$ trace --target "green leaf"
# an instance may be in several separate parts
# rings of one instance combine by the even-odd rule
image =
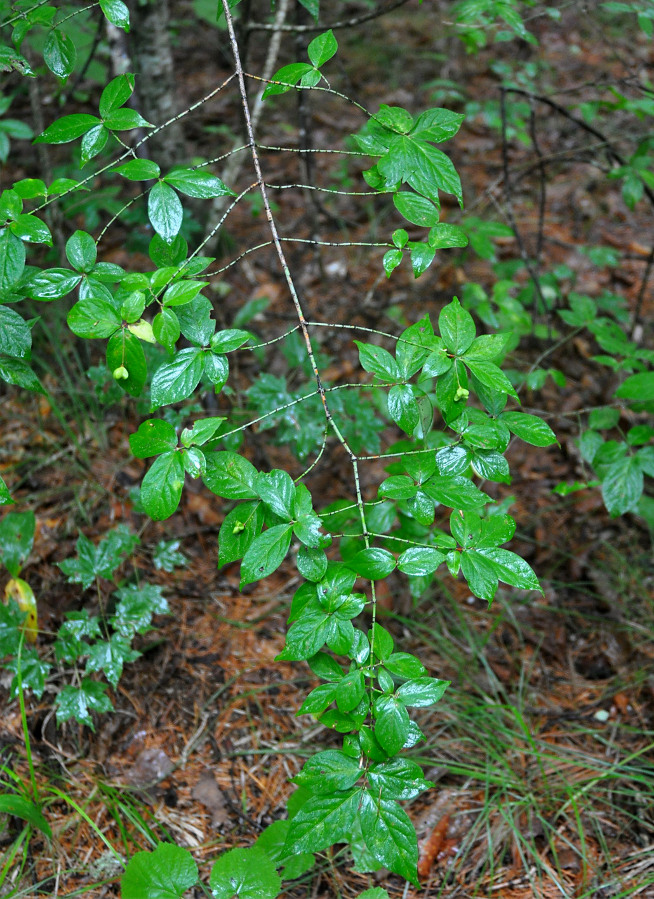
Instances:
[[[152,323],[153,333],[158,343],[172,353],[179,338],[181,331],[178,317],[172,310],[164,308],[155,317]]]
[[[132,454],[138,458],[146,458],[176,449],[177,439],[175,429],[169,422],[158,419],[150,419],[140,424],[137,432],[129,436],[129,443]]]
[[[379,660],[384,661],[392,654],[394,645],[393,639],[390,633],[377,622],[374,627],[374,634],[372,628],[368,631],[368,636],[373,653]]]
[[[204,483],[212,493],[227,499],[258,499],[258,493],[255,486],[258,474],[256,468],[244,457],[236,453],[227,451],[207,453],[207,469],[203,479]]]
[[[225,419],[224,417],[216,416],[197,420],[191,429],[184,428],[180,436],[180,441],[184,447],[198,446],[202,446],[212,439],[221,426]]]
[[[444,555],[433,548],[427,547],[411,547],[402,553],[397,561],[397,566],[400,571],[410,576],[427,576],[433,574],[445,559]]]
[[[311,494],[305,484],[297,484],[295,491],[295,496],[293,504],[293,517],[295,521],[293,527],[294,535],[307,547],[319,548],[330,541],[321,532],[322,520],[313,510]]]
[[[276,864],[257,846],[247,849],[236,848],[223,853],[213,865],[210,876],[210,885],[214,899],[275,899],[280,893],[282,881],[275,871]]]
[[[362,791],[352,790],[346,793],[328,796],[312,796],[300,809],[291,822],[284,850],[284,856],[287,857],[305,851],[315,852],[328,848],[334,844],[345,840],[357,817],[358,807]]]
[[[396,676],[411,679],[419,678],[426,675],[426,670],[423,664],[414,655],[402,652],[393,653],[385,659],[384,664],[386,669]]]
[[[165,307],[175,307],[185,305],[191,302],[208,283],[205,281],[198,281],[190,280],[176,282],[166,289],[163,297],[162,302]]]
[[[353,758],[338,750],[327,750],[318,753],[307,760],[299,774],[292,779],[293,783],[308,787],[313,794],[327,794],[350,789],[364,773],[357,759]]]
[[[29,357],[32,343],[30,329],[28,325],[20,315],[12,309],[0,304],[0,353],[18,358]]]
[[[400,264],[402,260],[403,254],[401,249],[393,249],[386,252],[383,257],[382,264],[387,277],[390,277],[392,273]]]
[[[418,851],[416,832],[411,821],[406,813],[396,802],[375,798],[367,790],[364,794],[359,815],[362,835],[368,849],[378,862],[415,885],[419,886],[417,871]]]
[[[74,43],[70,37],[57,28],[53,28],[49,33],[43,49],[43,58],[49,69],[59,78],[66,79],[73,71],[76,60],[76,51]]]
[[[160,843],[153,852],[142,851],[135,853],[129,861],[121,880],[121,899],[181,899],[184,893],[196,884],[198,877],[198,869],[189,851],[172,843]]]
[[[132,130],[138,128],[150,128],[155,127],[145,119],[135,110],[128,107],[113,110],[104,119],[104,126],[111,131],[123,131]]]
[[[171,451],[158,456],[144,477],[141,487],[140,499],[146,513],[154,520],[163,520],[171,516],[178,507],[181,497],[184,481],[184,464],[180,453],[176,451]]]
[[[90,714],[110,711],[114,708],[110,699],[105,694],[108,685],[84,677],[79,687],[68,685],[60,689],[54,701],[57,723],[62,724],[72,718],[79,723],[88,726],[92,731],[96,731]]]
[[[292,525],[281,524],[272,527],[256,537],[244,556],[241,568],[241,577],[240,588],[268,576],[280,566],[284,559],[290,546],[292,531]]]
[[[395,360],[388,351],[381,347],[365,344],[355,340],[359,353],[360,364],[365,370],[374,374],[385,380],[390,381],[399,380],[399,370]]]
[[[639,501],[643,491],[643,472],[637,456],[625,456],[611,464],[603,474],[602,481],[602,494],[605,505],[611,517],[616,517],[634,509]]]
[[[160,167],[154,162],[148,159],[133,159],[114,168],[110,171],[117,173],[130,180],[135,181],[142,181],[159,179],[160,173]]]
[[[185,168],[177,168],[165,176],[163,180],[181,192],[191,197],[203,199],[225,196],[235,196],[234,192],[227,187],[218,177],[205,170]]]
[[[410,132],[412,137],[437,143],[445,141],[456,135],[465,116],[463,114],[455,113],[448,109],[440,108],[432,108],[422,113],[417,119]]]
[[[434,476],[423,485],[423,489],[430,497],[438,502],[451,508],[468,509],[474,510],[486,504],[488,497],[469,480],[461,476]]]
[[[37,805],[31,801],[21,796],[4,792],[0,797],[0,814],[4,814],[17,817],[28,822],[31,826],[40,831],[50,840],[52,839],[52,833],[51,828],[48,822]]]
[[[394,385],[390,390],[388,396],[388,411],[391,418],[404,432],[411,436],[417,425],[420,417],[418,405],[410,385]]]
[[[26,251],[23,242],[9,230],[5,228],[0,233],[0,292],[9,292],[22,276],[25,266]]]
[[[439,207],[433,201],[410,191],[397,192],[393,196],[393,202],[397,210],[410,222],[417,225],[425,227],[431,227],[439,223],[440,211]]]
[[[181,228],[183,216],[183,208],[177,193],[167,184],[160,181],[153,186],[148,196],[148,217],[154,229],[166,243],[171,243],[178,234]]]
[[[412,479],[404,475],[394,475],[385,479],[379,486],[379,495],[388,497],[391,499],[408,499],[415,496],[418,488]]]
[[[365,682],[363,672],[359,669],[355,669],[343,677],[337,685],[336,692],[336,700],[339,711],[347,713],[352,711],[358,707],[364,697],[365,691]]]
[[[194,347],[188,347],[177,352],[172,362],[163,364],[153,375],[151,386],[151,409],[153,410],[163,405],[168,405],[185,399],[191,395],[197,386],[202,376],[205,362],[205,354],[201,349]]]
[[[233,509],[226,515],[220,528],[218,539],[219,554],[218,559],[218,566],[221,567],[243,558],[253,541],[261,532],[264,521],[263,506],[259,501],[241,503]]]
[[[435,256],[435,250],[427,244],[422,242],[416,242],[410,241],[409,245],[411,256],[411,261],[414,277],[417,278],[430,266]]]
[[[514,587],[542,592],[540,584],[532,568],[526,561],[516,554],[507,550],[499,548],[477,548],[477,554],[484,557],[492,562],[499,580]]]
[[[97,125],[85,133],[82,138],[81,147],[81,166],[83,167],[89,161],[97,156],[103,150],[107,143],[110,133],[104,125]]]
[[[36,392],[44,394],[44,390],[35,374],[29,366],[24,360],[16,358],[0,356],[0,379],[8,383]]]
[[[93,127],[102,123],[98,117],[87,114],[74,114],[58,118],[35,139],[34,143],[62,144],[72,141],[83,135]],[[52,192],[57,192],[51,187]]]
[[[310,61],[314,67],[318,68],[325,63],[335,55],[338,49],[338,44],[331,29],[314,38],[308,45],[307,52]]]
[[[144,351],[138,338],[125,329],[121,329],[111,336],[108,342],[106,351],[107,365],[111,372],[115,374],[119,369],[123,375],[127,371],[127,378],[123,377],[117,381],[120,387],[132,396],[139,396],[144,388],[147,376],[147,370]]]
[[[383,799],[400,800],[410,800],[415,798],[430,787],[434,786],[432,782],[425,780],[422,770],[417,763],[405,758],[395,758],[372,766],[369,770],[368,777],[372,788],[371,792]]]
[[[111,626],[122,636],[131,640],[135,634],[144,634],[150,630],[153,615],[169,614],[170,610],[166,599],[162,594],[162,587],[152,584],[143,583],[139,585],[134,584],[119,588],[114,594],[119,600],[115,612],[110,621]]]
[[[1,476],[0,479],[0,506],[14,504],[16,500],[13,500],[4,480]]]
[[[111,80],[105,87],[102,92],[99,103],[99,108],[100,116],[104,119],[114,110],[124,105],[133,93],[135,84],[134,75],[129,73],[124,73]],[[142,160],[133,160],[133,162],[139,162]]]
[[[17,578],[32,549],[36,523],[35,514],[31,511],[24,512],[8,512],[0,522],[0,561],[7,569],[13,578]]]
[[[293,63],[282,67],[276,71],[272,78],[272,82],[279,82],[277,83],[269,83],[263,92],[262,99],[266,99],[268,96],[286,93],[291,87],[296,85],[304,77],[316,71],[314,67],[307,63]]]
[[[463,359],[470,372],[484,385],[492,390],[511,395],[518,400],[518,397],[513,386],[503,371],[491,361],[480,361],[469,359],[464,355]]]
[[[617,397],[629,399],[633,402],[639,402],[648,403],[654,401],[654,371],[643,372],[629,376],[620,386],[615,393]]]
[[[458,226],[445,223],[440,223],[433,226],[430,231],[428,237],[428,243],[429,247],[435,250],[444,248],[465,247],[468,243],[468,238],[464,230]]]
[[[389,755],[395,755],[403,748],[409,733],[409,716],[406,706],[395,696],[380,696],[375,700],[374,709],[375,719],[374,734],[379,743]]]
[[[22,240],[37,243],[43,243],[52,247],[52,237],[48,226],[33,214],[22,214],[17,216],[9,226],[13,234]]]
[[[122,675],[123,667],[126,662],[131,662],[140,657],[141,653],[132,649],[129,640],[114,632],[109,641],[98,640],[88,648],[88,660],[86,668],[87,673],[103,671],[111,685],[115,688]]]
[[[8,604],[0,602],[0,654],[3,656],[16,656],[23,643],[24,637],[23,623],[26,619],[27,613],[20,610],[17,604],[14,600],[10,600]]]
[[[436,703],[443,695],[450,681],[446,681],[428,677],[422,677],[410,680],[401,685],[396,692],[397,697],[408,707],[427,707]]]
[[[231,352],[237,349],[250,339],[252,335],[247,331],[236,329],[228,329],[215,333],[211,339],[210,344],[212,352],[222,354]]]
[[[284,470],[275,470],[267,474],[259,471],[256,478],[256,490],[259,497],[273,513],[283,519],[290,521],[293,517],[296,488],[290,475]]]
[[[542,447],[557,443],[557,438],[548,424],[536,416],[521,412],[513,411],[511,412],[503,412],[498,419],[506,424],[511,432],[529,444]]]
[[[387,550],[377,547],[371,547],[359,551],[353,558],[348,561],[347,565],[361,577],[373,580],[378,580],[386,577],[396,568],[396,560],[392,553]]]
[[[461,307],[458,299],[454,298],[451,303],[443,308],[439,315],[439,329],[445,345],[450,352],[459,355],[463,354],[471,345],[475,337],[475,326],[471,315]]]
[[[70,329],[76,336],[89,339],[110,337],[121,327],[121,318],[112,304],[103,299],[90,298],[77,302],[68,313],[67,322]]]
[[[48,301],[61,298],[72,291],[80,282],[81,274],[62,268],[54,268],[38,271],[29,277],[24,283],[25,293],[30,297],[37,300]]]
[[[79,583],[87,590],[99,576],[112,580],[115,571],[121,564],[126,553],[130,553],[139,542],[137,537],[131,533],[126,526],[120,525],[101,540],[97,547],[84,535],[80,534],[76,546],[77,558],[70,558],[57,563],[62,572],[67,575],[68,583]]]

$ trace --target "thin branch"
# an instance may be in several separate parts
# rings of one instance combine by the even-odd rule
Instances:
[[[279,27],[272,23],[264,23],[252,22],[248,24],[246,31],[270,31],[303,32],[307,33],[316,32],[322,32],[330,29],[335,30],[354,27],[358,25],[378,18],[406,4],[409,0],[393,0],[393,1],[377,8],[368,13],[345,20],[340,20],[330,23],[299,25],[284,25]]]

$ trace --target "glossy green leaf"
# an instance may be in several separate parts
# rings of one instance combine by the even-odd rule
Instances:
[[[106,355],[108,368],[116,377],[117,369],[121,375],[126,371],[127,378],[123,377],[117,380],[118,385],[132,396],[139,396],[144,388],[147,376],[147,370],[144,351],[138,338],[126,330],[122,329],[111,336],[108,342]]]
[[[78,302],[72,307],[67,316],[67,322],[70,329],[75,335],[84,338],[106,338],[115,333],[121,324],[121,319],[113,306],[104,299],[86,299]]]
[[[425,780],[422,770],[416,762],[406,758],[395,758],[374,765],[369,769],[368,776],[373,793],[384,799],[399,800],[410,800],[415,798],[423,792],[433,786],[432,782]]]
[[[314,38],[308,45],[307,52],[310,61],[317,69],[334,56],[338,49],[338,44],[331,29]]]
[[[168,405],[185,399],[191,395],[197,386],[203,373],[205,360],[205,355],[202,350],[194,347],[188,347],[177,352],[172,362],[162,364],[153,375],[151,387],[151,409],[153,410],[163,405]]]
[[[451,303],[443,308],[439,315],[439,329],[446,348],[452,353],[459,355],[463,354],[471,345],[475,337],[475,327],[472,317],[466,310],[462,308],[458,299],[454,298]]]
[[[338,842],[345,840],[356,819],[361,792],[353,789],[347,792],[326,796],[320,795],[311,797],[300,809],[291,822],[283,855],[288,856],[304,851],[316,852],[327,848]]]
[[[380,799],[366,791],[361,806],[359,815],[362,835],[368,849],[378,862],[415,885],[419,885],[417,872],[418,850],[415,828],[407,814],[395,801]]]
[[[80,137],[96,125],[101,124],[101,120],[93,115],[79,113],[65,116],[56,120],[35,139],[34,143],[62,144],[72,141]],[[52,186],[51,192],[57,193]]]
[[[361,577],[373,580],[378,580],[386,577],[396,568],[396,560],[392,553],[382,548],[376,547],[372,547],[361,550],[352,559],[348,560],[348,566]]]
[[[122,0],[98,0],[103,13],[109,22],[117,27],[122,29],[128,32],[130,20],[128,8]]]
[[[327,750],[318,753],[309,758],[298,775],[293,778],[293,783],[306,786],[315,794],[328,794],[351,789],[364,773],[357,760],[348,756],[340,750]]]
[[[112,710],[113,706],[110,699],[106,696],[107,684],[84,677],[79,687],[68,685],[61,688],[54,701],[57,723],[61,725],[72,718],[79,723],[88,726],[91,730],[95,731],[92,713],[104,713]]]
[[[327,569],[328,560],[324,551],[317,547],[312,547],[307,545],[303,545],[299,548],[296,562],[299,573],[306,579],[310,581],[317,582],[323,578]]]
[[[76,50],[72,39],[58,28],[54,28],[48,33],[43,50],[43,58],[47,66],[58,78],[65,79],[72,73],[76,60]]]
[[[141,503],[145,511],[152,519],[157,521],[166,519],[174,513],[179,504],[183,488],[185,471],[181,454],[175,450],[159,455],[152,464],[143,479],[140,496]]]
[[[422,242],[415,242],[411,241],[409,245],[411,257],[411,263],[414,277],[417,278],[426,271],[431,264],[435,257],[435,250],[426,243]]]
[[[443,695],[450,682],[428,677],[421,677],[407,681],[400,686],[396,692],[397,697],[408,707],[427,707],[432,705],[438,701]]]
[[[87,162],[94,158],[102,152],[108,141],[110,133],[104,125],[97,125],[92,128],[83,135],[81,145],[81,167],[85,166]]]
[[[148,159],[133,159],[112,169],[113,172],[117,173],[130,180],[135,181],[142,181],[159,179],[160,173],[160,167],[154,162]]]
[[[399,380],[399,372],[397,364],[395,360],[388,351],[381,347],[362,343],[355,340],[359,353],[360,365],[367,371],[374,374],[387,381],[392,381]]]
[[[431,227],[439,222],[440,212],[439,206],[435,205],[433,201],[410,191],[401,191],[393,195],[393,202],[397,210],[411,223],[424,227]]]
[[[210,344],[212,352],[221,354],[231,352],[237,349],[250,339],[252,335],[249,332],[237,329],[228,329],[215,333],[211,339]]]
[[[275,899],[280,893],[282,881],[276,872],[274,862],[259,848],[255,847],[246,849],[238,848],[222,853],[212,867],[210,878],[210,885],[214,899]]]
[[[278,83],[269,83],[265,89],[261,99],[265,99],[269,96],[286,93],[291,87],[296,85],[304,77],[315,71],[314,67],[307,63],[292,63],[277,70],[272,77],[272,82]]]
[[[410,576],[426,576],[434,573],[446,557],[436,550],[430,547],[410,547],[401,554],[397,561],[397,566],[400,571]]]
[[[0,353],[18,358],[29,357],[32,343],[29,325],[15,310],[0,304]]]
[[[436,501],[451,508],[474,509],[484,505],[488,501],[488,497],[469,480],[461,476],[433,476],[423,486],[424,491]]]
[[[5,515],[0,521],[0,562],[9,572],[12,578],[17,578],[32,549],[36,523],[34,512],[27,511],[25,512],[11,512]]]
[[[52,247],[52,238],[50,230],[48,226],[33,214],[17,215],[9,226],[13,234],[22,240],[37,243],[43,243]]]
[[[413,679],[422,677],[426,675],[426,670],[424,666],[417,657],[411,654],[402,652],[396,652],[387,657],[384,662],[385,667],[388,671],[397,676],[409,679]]]
[[[176,168],[164,177],[164,181],[188,196],[204,199],[225,196],[235,196],[234,192],[227,187],[218,177],[202,169]]]
[[[131,642],[118,633],[114,633],[108,641],[98,640],[88,647],[88,658],[86,668],[86,673],[103,672],[111,685],[115,688],[122,675],[124,664],[135,660],[140,657],[141,653],[131,648]]]
[[[349,712],[357,708],[364,696],[365,692],[365,682],[363,673],[361,669],[354,669],[342,678],[337,685],[336,692],[336,701],[338,709],[342,712]]]
[[[288,472],[281,470],[275,470],[269,473],[259,472],[256,478],[256,490],[259,497],[272,512],[281,518],[290,521],[293,517],[296,487]]]
[[[99,108],[100,116],[104,118],[109,115],[112,111],[124,105],[131,96],[134,90],[135,79],[133,74],[127,73],[119,75],[111,80],[105,87],[102,92],[99,103]],[[133,160],[133,162],[140,162],[140,160]]]
[[[261,502],[244,502],[232,509],[225,517],[221,525],[218,537],[218,563],[220,567],[242,559],[254,540],[261,532],[264,521],[263,508]]]
[[[228,451],[212,452],[207,455],[207,470],[203,478],[205,484],[212,493],[227,499],[254,499],[259,497],[255,486],[258,474],[254,466],[244,457],[236,453]]]
[[[292,535],[292,525],[280,524],[270,528],[255,538],[244,556],[241,568],[241,577],[240,588],[270,575],[281,565],[289,549]]]
[[[615,393],[616,397],[625,398],[634,402],[644,402],[649,403],[654,401],[654,371],[643,372],[629,376],[620,386]]]
[[[505,373],[496,365],[492,362],[488,361],[480,361],[469,359],[464,354],[463,358],[470,372],[484,385],[492,390],[511,395],[516,399],[518,399],[517,393]]]
[[[207,284],[209,282],[201,281],[187,280],[189,281],[179,281],[169,286],[164,293],[162,300],[164,307],[176,307],[185,305],[193,300]]]
[[[104,119],[104,126],[111,131],[123,131],[132,130],[138,128],[150,128],[155,127],[145,119],[135,110],[128,107],[112,110]]]
[[[178,317],[172,310],[164,308],[155,317],[152,323],[152,327],[155,338],[159,344],[171,352],[174,351],[176,343],[180,336],[181,331]]]
[[[0,357],[0,380],[19,387],[43,394],[45,392],[38,379],[30,367],[24,360],[19,358],[5,357]]]
[[[396,696],[384,696],[377,697],[374,706],[375,723],[374,728],[374,734],[379,743],[389,755],[394,755],[402,749],[409,733],[409,715],[406,707]]]
[[[81,279],[81,274],[62,268],[54,268],[37,271],[24,282],[25,293],[30,297],[37,300],[48,301],[62,298],[72,291],[79,283]]]
[[[198,868],[188,850],[173,843],[161,843],[152,852],[142,851],[135,853],[131,858],[121,879],[121,899],[180,899],[198,880]]]
[[[3,478],[0,476],[0,506],[15,504],[15,500],[12,497]]]
[[[176,449],[177,443],[177,437],[174,427],[167,421],[160,419],[150,419],[140,424],[137,432],[129,437],[129,443],[132,454],[138,458],[146,458]]]
[[[181,202],[176,192],[166,183],[159,181],[151,189],[148,196],[148,217],[154,229],[166,243],[171,243],[178,234],[182,225],[183,209]]]
[[[402,430],[410,436],[413,432],[418,424],[420,416],[418,405],[413,393],[412,388],[408,385],[394,385],[390,390],[388,396],[388,411],[391,418]]]
[[[643,471],[637,457],[633,456],[625,456],[610,464],[602,478],[602,495],[607,509],[613,518],[635,508],[643,492]]]

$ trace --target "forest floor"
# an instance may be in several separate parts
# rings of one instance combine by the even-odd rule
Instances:
[[[641,518],[609,518],[597,488],[557,495],[555,485],[591,479],[576,446],[584,411],[611,402],[616,378],[590,358],[598,351],[587,332],[571,335],[558,318],[535,316],[539,331],[524,336],[509,363],[522,373],[538,366],[561,371],[566,382],[522,391],[523,409],[546,416],[561,445],[542,450],[516,442],[509,451],[513,483],[487,487],[498,502],[509,498],[518,529],[512,548],[526,558],[540,577],[545,595],[502,589],[490,609],[447,575],[416,602],[398,578],[380,596],[384,625],[437,676],[453,681],[442,702],[419,717],[427,738],[416,754],[435,786],[407,808],[421,838],[421,892],[382,871],[374,875],[352,872],[346,853],[328,854],[284,895],[290,897],[353,897],[372,884],[398,897],[654,897],[654,584],[651,536]],[[55,838],[51,844],[34,835],[23,865],[10,865],[1,896],[119,895],[117,854],[125,857],[165,836],[190,849],[205,872],[220,849],[251,844],[263,827],[280,817],[307,748],[333,746],[334,735],[294,714],[314,680],[306,665],[278,662],[297,576],[290,563],[265,581],[239,591],[239,565],[217,569],[217,533],[226,509],[197,482],[188,483],[178,515],[156,524],[135,511],[131,492],[146,468],[129,454],[127,439],[141,420],[133,402],[102,406],[92,388],[80,390],[85,365],[64,342],[43,375],[50,399],[6,391],[0,407],[1,469],[18,500],[37,513],[37,536],[25,573],[38,599],[40,642],[45,651],[66,610],[96,607],[115,585],[101,581],[97,595],[66,582],[56,563],[72,555],[80,531],[95,542],[119,522],[128,525],[141,541],[122,573],[163,587],[172,612],[137,644],[142,656],[127,667],[112,698],[116,711],[98,718],[95,733],[70,725],[57,729],[51,704],[61,679],[50,683],[40,701],[27,697],[27,718],[37,776]],[[419,110],[436,104],[459,109],[475,100],[459,136],[447,145],[464,183],[467,215],[505,220],[504,163],[514,178],[513,211],[531,255],[539,236],[539,158],[548,160],[540,271],[566,265],[576,292],[618,294],[632,314],[639,300],[652,231],[650,206],[625,207],[617,187],[597,174],[598,151],[587,134],[543,103],[514,113],[516,133],[503,154],[500,130],[493,126],[503,66],[530,75],[533,88],[565,103],[592,100],[654,60],[643,34],[599,33],[590,18],[567,8],[560,23],[543,15],[530,23],[540,46],[513,41],[467,56],[458,40],[436,37],[434,8],[411,1],[403,10],[368,24],[366,40],[343,36],[343,81],[360,100]],[[470,281],[492,288],[491,265],[471,252],[445,251],[417,282],[403,268],[383,278],[380,251],[323,249],[318,253],[294,244],[289,258],[305,294],[309,316],[386,330],[438,310]],[[378,202],[317,210],[301,191],[279,195],[280,216],[287,234],[318,232],[321,241],[338,243],[347,220],[348,241],[386,239],[392,214]],[[294,325],[281,278],[266,250],[226,273],[217,314],[229,322],[243,302],[267,297],[268,311],[251,323],[267,339]],[[225,39],[207,26],[176,48],[181,103],[193,102],[227,74],[216,48]],[[224,126],[238,127],[238,109],[224,100],[194,117],[185,135],[198,155],[216,156],[215,143],[225,144]],[[0,735],[1,761],[29,779],[19,705],[9,701],[3,678]],[[313,144],[333,146],[340,131],[361,127],[358,111],[330,106],[312,108]],[[330,446],[310,485],[329,503],[349,486],[345,459]],[[326,339],[331,382],[353,380],[358,358],[348,333]],[[245,210],[230,217],[224,259],[236,258],[264,225]],[[262,144],[293,143],[283,123],[293,101],[289,95],[259,127]],[[261,430],[249,448],[262,465],[301,467]],[[301,180],[294,154],[265,155],[266,179],[277,184]],[[152,549],[160,540],[176,541],[187,562],[169,572],[154,567]],[[315,177],[359,189],[355,167],[337,165]],[[602,245],[621,255],[617,266],[595,266],[582,248]],[[117,230],[105,259],[126,262],[125,234]],[[521,258],[514,238],[497,243],[502,262]],[[653,320],[652,287],[642,297],[640,321]],[[9,846],[16,833],[0,829],[0,849]],[[444,203],[445,218],[457,222],[457,209]],[[246,367],[235,374],[247,386]]]

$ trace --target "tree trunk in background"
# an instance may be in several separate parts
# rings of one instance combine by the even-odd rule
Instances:
[[[138,111],[151,123],[156,126],[162,125],[180,111],[175,103],[175,91],[176,85],[170,40],[168,0],[127,0],[130,16],[129,46],[136,78],[136,92],[138,96]],[[151,138],[144,147],[145,155],[159,164],[165,172],[172,166],[185,160],[185,151],[183,129],[180,122],[175,122]]]

